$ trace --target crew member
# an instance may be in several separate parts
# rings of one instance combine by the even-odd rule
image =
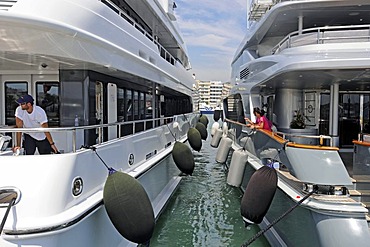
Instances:
[[[22,96],[15,101],[20,105],[16,109],[15,113],[16,121],[16,127],[19,128],[41,128],[39,127],[48,128],[48,123],[47,116],[44,110],[40,107],[34,104],[34,100],[32,96],[27,94]],[[39,154],[49,154],[52,152],[57,153],[59,152],[51,136],[50,132],[24,132],[23,143],[24,150],[26,155],[30,155],[34,154],[37,147]],[[14,152],[21,148],[21,139],[22,133],[17,131],[16,140],[16,145],[13,149]]]

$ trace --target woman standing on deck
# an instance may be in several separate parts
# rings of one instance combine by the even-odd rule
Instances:
[[[270,131],[272,131],[270,122],[264,114],[266,113],[258,107],[256,107],[253,109],[253,113],[256,117],[256,123],[253,123],[249,118],[245,118],[245,119],[248,123],[247,126],[252,128],[259,129],[264,129]]]

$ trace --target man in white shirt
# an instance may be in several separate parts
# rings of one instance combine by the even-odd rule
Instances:
[[[48,128],[48,122],[47,117],[45,111],[41,107],[34,105],[34,100],[32,96],[27,94],[27,95],[22,96],[16,101],[19,105],[16,109],[15,113],[16,121],[16,127],[19,128],[41,128],[39,127]],[[39,154],[50,154],[51,152],[58,153],[58,150],[54,143],[50,132],[24,132],[23,145],[26,155],[31,155],[35,153],[37,147]],[[16,145],[13,149],[14,153],[16,150],[21,148],[21,132],[17,132]]]

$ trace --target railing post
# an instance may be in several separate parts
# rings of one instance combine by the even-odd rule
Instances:
[[[118,133],[118,138],[121,138],[121,128],[122,124],[119,124],[118,128],[119,126]]]
[[[319,143],[322,147],[324,143],[323,137],[321,134],[319,137]]]
[[[72,132],[72,151],[75,152],[76,152],[76,129],[73,129]]]

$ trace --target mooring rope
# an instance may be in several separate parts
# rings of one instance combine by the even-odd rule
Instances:
[[[108,166],[98,153],[97,154],[96,147],[92,146],[83,145],[81,146],[82,148],[91,149],[93,152],[94,150],[94,152],[102,162],[107,169],[108,169],[110,175],[111,174],[115,172],[117,171],[113,168]]]
[[[14,197],[9,203],[7,207],[7,209],[4,216],[0,226],[0,235],[2,231],[5,224],[7,218],[10,211],[10,209],[13,205],[16,199],[16,197]]]
[[[310,192],[298,202],[292,207],[288,210],[282,215],[276,219],[265,228],[261,230],[251,238],[245,243],[241,245],[241,247],[245,247],[248,246],[256,240],[263,234],[267,231],[273,226],[281,220],[290,213],[301,204],[314,193],[318,190],[316,189],[315,189]]]
[[[174,135],[170,128],[168,124],[165,125],[168,127],[169,131],[175,140],[176,142],[176,134]]]

